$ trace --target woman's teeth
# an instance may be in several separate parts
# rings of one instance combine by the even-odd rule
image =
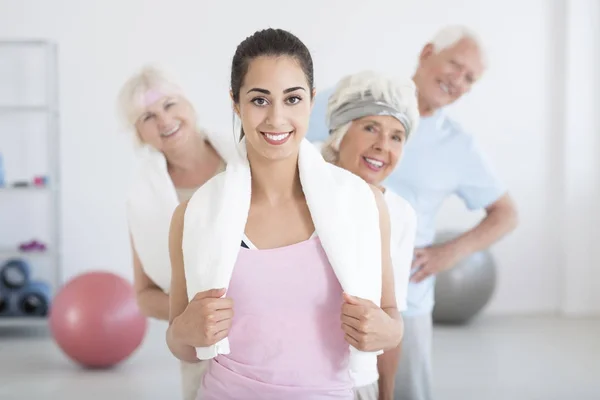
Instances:
[[[269,133],[263,133],[269,140],[276,141],[281,141],[286,139],[291,133],[292,132],[288,132],[284,133],[275,134]]]
[[[382,167],[384,163],[381,161],[365,157],[363,157],[364,160],[371,165],[377,168],[381,168]]]
[[[178,124],[170,130],[166,132],[162,133],[161,134],[162,137],[167,137],[172,135],[178,131],[180,127],[181,124]]]

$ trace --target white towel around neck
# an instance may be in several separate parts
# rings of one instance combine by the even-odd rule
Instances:
[[[324,160],[318,150],[305,138],[300,147],[298,163],[300,179],[317,234],[343,290],[351,295],[370,300],[380,306],[382,271],[381,243],[378,208],[371,188],[359,177]],[[188,296],[190,300],[199,292],[217,288],[228,288],[244,232],[251,201],[251,175],[245,150],[245,139],[238,144],[239,150],[236,162],[228,163],[226,171],[214,177],[199,189],[189,201],[185,215],[182,247]],[[350,345],[350,374],[376,370],[376,356],[382,352],[361,352]],[[229,353],[229,343],[226,337],[215,345],[196,349],[197,358],[204,360]]]
[[[134,246],[141,262],[142,267],[151,280],[166,293],[170,292],[171,270],[168,244],[171,219],[172,215],[179,202],[175,187],[168,172],[166,159],[162,152],[146,147],[139,150],[140,163],[129,191],[126,206],[128,224]],[[229,137],[227,135],[207,132],[206,137],[215,149],[226,162],[233,157],[236,150],[233,136]]]

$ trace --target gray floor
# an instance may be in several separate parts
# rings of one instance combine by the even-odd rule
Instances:
[[[434,337],[435,400],[600,400],[600,320],[565,320],[550,318],[515,318],[485,317],[465,328],[436,327]],[[25,330],[0,326],[0,400],[29,399],[91,400],[96,399],[178,399],[179,391],[178,365],[163,346],[165,324],[153,323],[143,346],[125,363],[118,368],[108,371],[85,371],[75,366],[63,356],[47,337],[43,328]]]

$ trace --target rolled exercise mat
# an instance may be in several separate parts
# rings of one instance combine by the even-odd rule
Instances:
[[[16,290],[21,288],[28,284],[30,277],[30,266],[25,260],[19,259],[13,259],[6,262],[0,269],[0,286],[3,286],[7,289],[12,290]]]
[[[50,306],[51,293],[49,285],[47,283],[39,281],[33,281],[19,291],[17,295],[17,308],[20,316],[47,316]]]

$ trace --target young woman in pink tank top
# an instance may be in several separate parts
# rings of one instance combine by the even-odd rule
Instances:
[[[170,240],[172,272],[170,327],[167,337],[169,347],[177,358],[190,362],[197,361],[195,347],[211,346],[227,336],[231,351],[209,360],[198,395],[201,400],[313,400],[354,399],[354,383],[349,372],[349,344],[360,350],[371,351],[394,349],[400,344],[403,328],[396,306],[389,246],[389,217],[381,192],[372,188],[379,210],[382,245],[382,294],[380,307],[367,300],[349,296],[343,293],[315,230],[302,188],[298,168],[299,148],[307,129],[314,95],[312,58],[308,50],[298,38],[283,30],[267,29],[250,36],[239,45],[232,62],[231,95],[235,111],[241,120],[252,177],[251,203],[245,230],[245,234],[227,291],[215,289],[197,294],[193,299],[188,299],[183,262],[182,247],[183,220],[187,204],[183,202],[174,213]],[[386,363],[385,352],[379,362]]]

